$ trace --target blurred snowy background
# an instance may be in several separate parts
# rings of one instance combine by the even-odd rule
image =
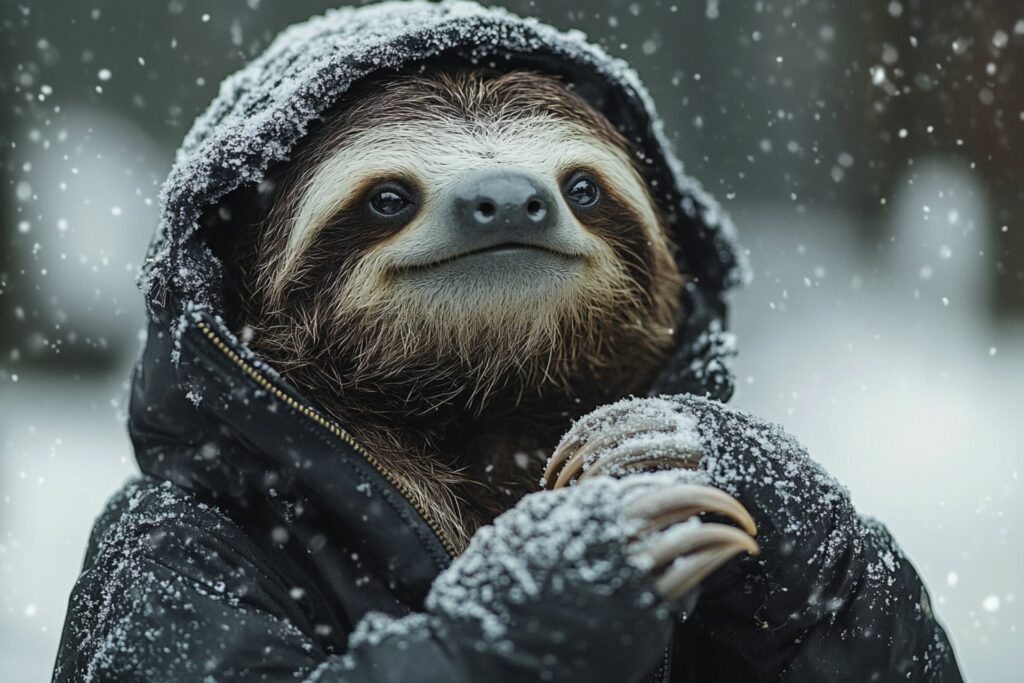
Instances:
[[[925,577],[970,681],[1017,681],[1024,666],[1024,438],[1024,149],[1016,149],[1024,134],[1024,8],[1005,0],[900,0],[860,3],[820,0],[712,0],[515,2],[505,5],[564,27],[577,27],[634,64],[653,91],[687,165],[732,211],[754,264],[755,282],[735,296],[734,325],[740,343],[738,406],[786,424],[851,491],[860,509],[887,522]],[[127,374],[137,348],[143,308],[132,281],[156,218],[158,188],[178,143],[221,79],[256,54],[280,28],[331,5],[324,2],[287,3],[282,0],[5,1],[0,8],[0,655],[0,680],[48,681],[69,590],[76,577],[90,527],[108,495],[135,469],[124,425]]]

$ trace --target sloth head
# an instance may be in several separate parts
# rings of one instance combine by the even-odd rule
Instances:
[[[402,432],[418,429],[432,439],[446,426],[519,421],[537,426],[557,421],[555,436],[568,425],[566,418],[645,387],[673,344],[682,282],[658,207],[653,200],[639,158],[629,143],[601,113],[558,79],[526,71],[458,70],[410,73],[373,81],[354,93],[308,137],[273,183],[272,200],[248,274],[246,323],[253,331],[252,345],[324,409],[362,432],[368,423]]]

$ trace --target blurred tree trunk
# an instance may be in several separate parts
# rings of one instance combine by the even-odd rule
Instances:
[[[981,2],[967,2],[932,12],[928,26],[937,32],[945,29],[963,45],[930,45],[937,60],[944,50],[954,55],[949,60],[946,81],[936,92],[935,104],[948,127],[944,139],[975,167],[988,189],[995,237],[992,242],[995,251],[994,290],[996,309],[1001,312],[1024,316],[1024,163],[1024,68],[1024,24],[1020,34],[1014,30],[1024,16],[1020,3],[1001,0],[985,0]],[[921,3],[929,8],[935,3]]]
[[[1001,0],[967,0],[939,4],[928,0],[905,0],[866,7],[855,3],[838,10],[851,28],[847,35],[853,42],[849,70],[854,77],[848,125],[859,142],[864,162],[851,177],[851,195],[871,234],[877,240],[887,204],[899,190],[897,185],[908,167],[921,157],[933,155],[963,159],[986,189],[991,215],[987,228],[992,234],[991,303],[997,317],[1024,317],[1024,151],[1020,147],[1024,140],[1024,23],[1017,28],[1024,15],[1018,4]]]
[[[13,3],[0,9],[0,61],[0,100],[3,104],[0,108],[0,373],[8,367],[15,337],[14,332],[15,322],[14,317],[15,299],[11,294],[12,282],[15,278],[15,265],[11,245],[17,223],[12,205],[16,187],[15,150],[11,147],[15,142],[13,134],[14,124],[13,109],[17,106],[14,80],[17,76],[13,66],[16,62],[12,41],[9,37],[16,25]]]

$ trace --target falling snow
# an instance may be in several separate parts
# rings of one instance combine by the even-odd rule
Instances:
[[[627,413],[634,427],[661,421],[618,442],[619,451],[682,452],[701,463],[688,480],[714,484],[741,497],[765,496],[765,513],[794,539],[814,537],[814,521],[781,519],[787,506],[802,505],[815,514],[847,508],[882,518],[901,546],[867,516],[855,516],[820,543],[812,562],[875,546],[863,572],[888,609],[900,598],[893,584],[913,563],[932,594],[913,603],[921,615],[933,611],[948,630],[969,680],[1013,680],[1022,667],[1020,577],[1024,576],[1018,406],[1024,359],[1021,223],[1019,154],[1024,108],[1017,85],[1024,46],[1024,17],[1012,2],[976,8],[892,0],[870,11],[854,3],[549,3],[509,0],[508,7],[565,28],[582,27],[603,50],[588,46],[579,34],[493,30],[476,58],[488,64],[496,46],[527,50],[551,40],[559,52],[606,75],[652,111],[641,73],[659,102],[652,138],[673,145],[687,172],[670,156],[668,182],[681,192],[680,215],[702,218],[726,269],[705,276],[753,285],[729,298],[730,323],[712,318],[695,337],[692,355],[672,372],[727,396],[737,371],[735,406],[782,423],[786,429],[693,399],[656,398]],[[264,57],[252,61],[287,22],[338,3],[316,3],[296,10],[252,0],[235,7],[173,0],[140,10],[129,3],[54,12],[39,3],[8,3],[0,18],[2,183],[0,251],[0,648],[4,680],[43,680],[49,675],[65,611],[93,519],[113,490],[138,471],[125,431],[130,394],[129,373],[145,340],[145,309],[133,281],[185,294],[176,331],[218,309],[222,270],[200,250],[174,250],[198,234],[197,207],[240,184],[254,183],[366,68],[391,67],[420,54],[384,45],[397,32],[439,28],[438,16],[419,3],[400,21],[382,11],[362,25],[347,8],[287,32]],[[510,554],[523,562],[565,560],[510,533],[525,516],[549,523],[552,539],[569,530],[612,533],[591,523],[615,508],[617,488],[610,484],[539,499],[477,539],[475,549],[431,593],[431,615],[375,616],[361,622],[350,643],[357,650],[396,636],[408,641],[439,627],[438,616],[479,625],[496,651],[508,651],[508,610],[483,594],[476,571],[501,573],[527,595],[532,588],[517,564],[487,565]],[[159,488],[143,497],[137,489],[124,500],[131,528],[178,523],[167,514],[181,500]],[[160,597],[175,594],[184,584],[125,565],[109,577]],[[439,52],[464,39],[480,9],[449,1],[454,31],[422,52]],[[87,635],[101,669],[120,648],[124,623]],[[608,508],[565,523],[564,500],[607,497]],[[636,578],[623,554],[610,565],[578,566],[582,575]],[[375,487],[359,481],[345,493],[368,507],[386,500]],[[239,602],[230,583],[201,588],[211,605]],[[636,404],[626,402],[590,416],[590,429],[619,429],[608,416]],[[723,199],[741,227],[738,243],[729,220],[690,175]],[[809,594],[808,609],[833,614],[839,605]],[[267,543],[293,543],[293,534],[281,526],[269,530]],[[337,659],[318,673],[324,681],[354,665]],[[157,224],[165,235],[145,261],[146,243]],[[123,528],[106,540],[108,550],[131,542]],[[309,592],[289,584],[285,598],[302,604]],[[202,408],[209,398],[196,388],[184,396]],[[748,470],[737,443],[758,452]],[[519,453],[515,463],[526,470],[535,454]],[[223,524],[221,512],[211,508],[205,522]],[[197,451],[205,461],[217,456],[208,443]],[[335,60],[341,50],[360,59]]]

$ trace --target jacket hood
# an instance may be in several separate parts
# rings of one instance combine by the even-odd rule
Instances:
[[[162,191],[162,216],[140,277],[150,318],[148,341],[134,379],[130,427],[142,471],[191,487],[235,497],[257,488],[278,495],[288,482],[268,481],[266,472],[290,472],[301,488],[318,490],[327,501],[323,481],[355,481],[394,497],[387,475],[347,444],[326,445],[286,421],[305,414],[307,428],[324,419],[298,393],[233,335],[227,322],[230,296],[227,269],[209,245],[202,218],[230,194],[253,192],[273,165],[285,160],[314,123],[358,81],[432,59],[530,69],[563,77],[637,144],[656,173],[651,188],[666,213],[679,250],[680,266],[693,277],[684,294],[688,319],[676,353],[650,391],[710,395],[725,401],[732,392],[732,376],[726,364],[732,348],[724,328],[726,291],[742,280],[744,271],[729,220],[696,182],[687,177],[667,141],[650,97],[628,64],[608,55],[577,31],[560,32],[537,21],[461,0],[436,3],[415,0],[333,10],[285,30],[260,57],[222,83],[219,94],[187,135]],[[403,518],[436,554],[438,542],[400,499],[386,512]],[[364,524],[365,504],[346,503],[352,525]],[[268,461],[256,468],[251,457],[237,454],[239,442]],[[265,402],[270,411],[255,411],[255,402]],[[347,472],[326,473],[343,462]]]
[[[164,320],[175,319],[190,310],[222,315],[225,307],[225,268],[207,246],[199,228],[202,215],[225,196],[244,187],[255,188],[273,163],[284,161],[309,128],[358,80],[445,55],[476,63],[485,58],[512,67],[523,66],[562,76],[637,143],[660,176],[653,190],[667,212],[684,270],[695,277],[695,285],[687,292],[690,326],[684,333],[670,375],[659,380],[657,390],[681,393],[707,393],[723,399],[731,395],[732,378],[723,364],[724,293],[745,276],[730,221],[695,181],[687,177],[669,144],[651,98],[635,73],[624,61],[611,57],[576,31],[560,32],[540,22],[460,0],[437,3],[416,0],[334,10],[286,29],[260,57],[223,82],[217,97],[188,133],[162,191],[162,217],[145,262],[141,282],[151,313]]]

